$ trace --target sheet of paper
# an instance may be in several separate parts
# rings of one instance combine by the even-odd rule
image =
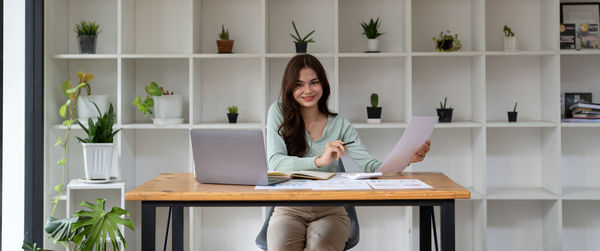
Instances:
[[[376,172],[372,173],[340,173],[341,176],[347,178],[356,180],[357,179],[366,179],[370,178],[377,177],[381,176],[383,174],[380,172]]]
[[[303,189],[311,189],[313,188],[313,184],[310,180],[306,180],[292,179],[287,181],[273,185],[263,186],[255,186],[255,190],[284,190]]]
[[[379,172],[386,173],[401,172],[408,166],[415,151],[421,147],[430,137],[433,131],[435,124],[437,123],[438,117],[430,116],[413,116],[410,122],[397,144],[386,158],[377,171]]]
[[[374,180],[367,180],[368,184],[374,189],[434,189],[431,186],[417,179],[376,179]]]
[[[371,190],[371,188],[365,180],[354,180],[342,178],[343,179],[323,180],[313,181],[313,190]]]

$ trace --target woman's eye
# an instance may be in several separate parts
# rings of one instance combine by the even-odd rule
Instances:
[[[302,84],[301,83],[297,83],[296,86],[297,87],[302,87]]]
[[[314,81],[310,83],[314,85],[315,84],[319,84],[319,82],[318,81]]]

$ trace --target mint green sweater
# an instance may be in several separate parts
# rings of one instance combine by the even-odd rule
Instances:
[[[347,119],[339,115],[335,116],[329,116],[321,138],[313,141],[307,131],[304,131],[308,146],[306,157],[288,156],[287,150],[284,139],[277,131],[278,127],[283,121],[283,117],[281,109],[281,103],[278,101],[271,105],[268,112],[267,125],[267,154],[269,169],[272,170],[291,171],[308,170],[329,171],[334,172],[337,165],[337,160],[328,165],[318,168],[315,163],[316,158],[320,156],[327,143],[339,140],[346,142],[357,140],[357,142],[347,146],[346,155],[354,160],[356,164],[366,172],[373,172],[378,169],[381,163],[371,155],[361,141],[358,134]]]

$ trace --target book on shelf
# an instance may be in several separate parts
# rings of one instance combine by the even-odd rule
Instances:
[[[566,23],[564,24],[560,24],[560,49],[575,49],[576,47],[575,43],[576,33],[576,24],[574,23]]]
[[[564,117],[566,118],[570,118],[572,117],[571,108],[572,105],[578,103],[591,103],[592,101],[592,93],[590,92],[565,92],[564,95],[564,99],[562,99],[565,105],[560,107],[564,107]]]
[[[580,39],[580,46],[578,46],[582,49],[598,49],[599,40],[598,35],[599,35],[598,28],[598,24],[594,24],[584,23],[580,25],[580,31],[579,35]]]
[[[564,118],[563,117],[562,122],[584,122],[599,123],[600,121],[600,119],[596,119],[582,118]]]
[[[573,111],[578,108],[587,108],[592,110],[596,110],[600,111],[600,103],[582,102],[578,102],[573,104],[568,108],[572,111]]]
[[[310,171],[269,171],[267,176],[276,177],[285,177],[292,178],[307,179],[326,180],[336,175],[336,173],[332,172]]]

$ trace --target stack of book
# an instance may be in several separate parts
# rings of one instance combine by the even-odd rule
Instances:
[[[572,104],[569,108],[570,113],[572,114],[572,118],[566,118],[562,121],[569,122],[600,122],[600,104],[596,103],[578,102],[579,103]]]

